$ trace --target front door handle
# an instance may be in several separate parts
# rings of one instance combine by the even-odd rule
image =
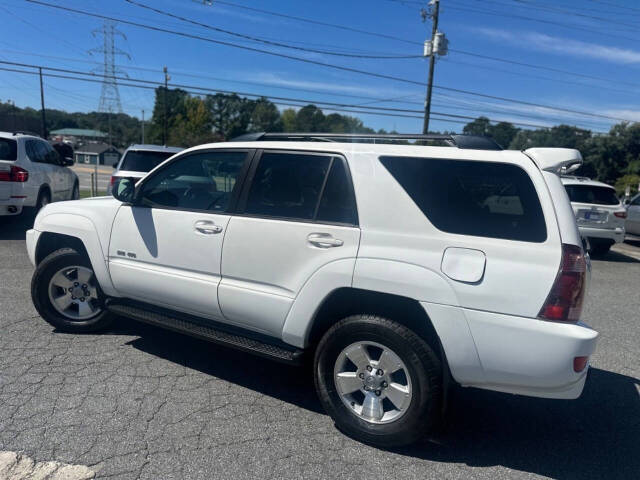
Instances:
[[[316,247],[321,248],[341,247],[344,243],[342,240],[335,238],[330,234],[326,233],[313,233],[308,235],[307,240],[310,244]]]
[[[224,229],[220,226],[214,224],[216,223],[206,220],[196,221],[194,225],[194,228],[198,233],[208,235],[221,233]]]

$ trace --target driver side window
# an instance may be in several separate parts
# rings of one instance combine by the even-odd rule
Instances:
[[[247,152],[211,151],[207,152],[196,153],[177,159],[157,172],[142,185],[138,198],[141,205],[157,208],[170,208],[192,210],[203,210],[221,213],[226,211],[238,177],[247,157]]]

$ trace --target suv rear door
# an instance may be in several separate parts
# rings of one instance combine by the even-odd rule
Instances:
[[[316,272],[329,263],[344,260],[350,263],[349,272],[353,271],[360,237],[355,200],[348,168],[344,158],[337,154],[270,150],[263,150],[252,166],[250,179],[244,187],[238,212],[230,220],[225,238],[222,257],[222,278],[218,291],[221,310],[228,322],[279,337],[289,308],[305,283]]]

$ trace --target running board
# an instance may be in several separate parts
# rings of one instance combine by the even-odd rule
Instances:
[[[226,346],[276,360],[285,363],[298,365],[302,363],[303,350],[276,345],[243,335],[238,333],[234,333],[183,318],[178,318],[178,314],[159,312],[150,310],[127,304],[109,302],[106,309],[117,315],[123,316],[138,321],[195,337]]]

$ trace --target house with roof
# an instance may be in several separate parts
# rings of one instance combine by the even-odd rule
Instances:
[[[77,147],[74,154],[74,157],[76,164],[87,164],[112,165],[118,161],[120,157],[120,153],[114,146],[104,143],[87,143]]]

